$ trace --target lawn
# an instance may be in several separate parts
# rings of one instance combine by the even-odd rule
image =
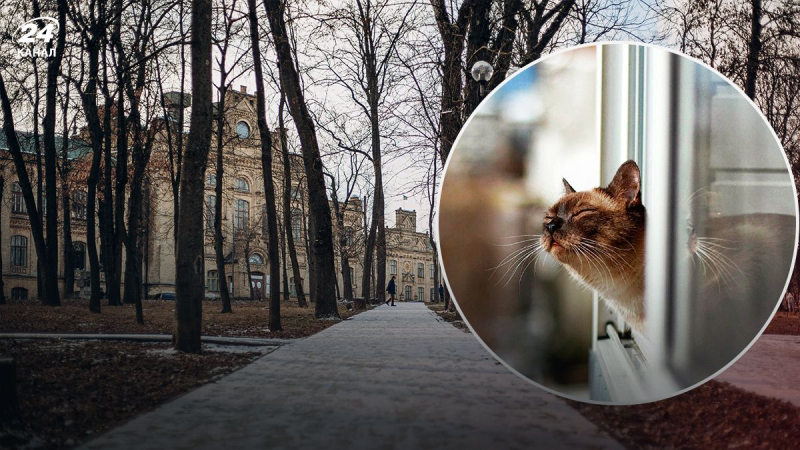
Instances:
[[[779,311],[775,315],[765,331],[765,334],[799,335],[800,335],[800,313],[796,312],[787,312]]]
[[[787,402],[750,393],[724,382],[710,381],[695,389],[667,400],[637,406],[609,406],[593,405],[571,401],[569,403],[591,421],[605,430],[628,448],[645,449],[678,448],[695,449],[724,449],[735,448],[758,449],[796,448],[800,429],[800,408]]]
[[[45,307],[35,300],[15,301],[0,307],[0,332],[94,333],[143,333],[172,334],[174,323],[174,300],[143,300],[144,325],[136,324],[133,305],[113,306],[103,305],[101,314],[90,313],[87,300],[70,299],[63,301],[61,307]],[[275,338],[300,338],[312,335],[339,322],[334,320],[319,320],[314,317],[314,304],[307,308],[299,308],[296,302],[281,303],[282,331],[274,331],[267,329],[269,310],[267,301],[233,301],[233,313],[222,314],[220,301],[205,300],[203,304],[203,335],[216,336]],[[339,313],[344,320],[355,313],[340,305]]]
[[[21,441],[14,441],[0,423],[0,448],[26,448],[47,449],[72,447],[141,413],[153,409],[162,403],[232,371],[252,361],[263,353],[250,350],[243,352],[204,351],[201,355],[182,354],[171,350],[168,344],[154,344],[102,341],[22,340],[0,339],[0,354],[13,355],[16,361],[17,389],[20,405],[20,412],[24,427],[12,426],[12,430],[23,433]]]

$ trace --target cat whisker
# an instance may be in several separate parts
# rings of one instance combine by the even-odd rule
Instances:
[[[529,245],[515,251],[504,259],[494,270],[490,279],[491,279],[498,268],[504,265],[508,265],[509,266],[495,285],[500,284],[503,280],[507,278],[505,286],[513,279],[520,267],[528,261],[534,259],[545,250],[539,242]]]
[[[493,244],[493,246],[502,247],[507,247],[516,246],[524,243],[535,242],[539,241],[540,238],[530,238],[532,239],[527,239],[511,243],[505,244]]]
[[[701,187],[696,190],[683,202],[681,206],[686,206],[686,205],[691,203],[702,191],[706,189],[706,187]]]

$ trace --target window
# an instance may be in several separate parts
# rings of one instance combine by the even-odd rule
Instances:
[[[244,178],[240,177],[235,180],[235,189],[236,191],[245,192],[250,192],[250,185],[248,181]]]
[[[424,263],[418,263],[417,272],[418,279],[419,278],[424,278]]]
[[[216,186],[216,174],[212,173],[211,175],[210,173],[206,179],[206,185],[211,186]]]
[[[11,289],[11,300],[27,300],[28,298],[28,290],[24,288],[20,287],[15,287]]]
[[[418,298],[415,300],[422,302],[424,302],[424,287],[418,287]]]
[[[435,263],[431,263],[429,264],[430,274],[430,278],[433,279],[435,278]]]
[[[430,294],[429,301],[433,302],[434,301],[436,297],[435,296],[435,288],[430,288]]]
[[[251,255],[249,259],[249,263],[253,265],[263,265],[264,262],[263,258],[260,254],[256,253],[252,255]]]
[[[291,193],[291,199],[296,201],[302,199],[301,190],[300,184],[296,184],[292,186]]]
[[[293,236],[296,238],[300,236],[302,231],[302,218],[301,211],[296,208],[292,208],[291,212],[292,230]]]
[[[213,229],[214,225],[215,218],[216,196],[210,195],[206,197],[206,204],[205,213],[206,225],[206,229]]]
[[[207,287],[208,291],[215,292],[219,292],[219,283],[218,272],[215,270],[211,270],[207,272]]]
[[[345,227],[344,232],[344,234],[342,240],[342,246],[345,247],[350,246],[352,242],[353,236],[353,231],[352,227]]]
[[[28,240],[27,237],[19,235],[15,235],[11,237],[11,265],[18,267],[27,267],[27,244]]]
[[[12,186],[12,213],[27,213],[27,208],[24,199],[22,190],[20,184],[16,181]]]
[[[247,139],[250,135],[250,127],[247,123],[243,121],[239,121],[237,124],[236,129],[237,136],[241,139]]]
[[[249,202],[245,200],[241,199],[236,200],[234,219],[234,230],[243,230],[249,228],[249,216],[250,212],[249,207]]]
[[[77,241],[79,242],[73,242],[73,248],[72,257],[73,269],[82,271],[86,269],[86,243]]]
[[[72,206],[71,213],[73,219],[82,220],[86,220],[87,216],[87,211],[86,207],[87,199],[87,191],[77,191],[73,193],[72,200]]]
[[[412,288],[410,285],[406,285],[405,288],[405,301],[410,301],[412,296]]]
[[[389,261],[390,265],[390,275],[397,275],[397,261],[395,260],[391,260]]]

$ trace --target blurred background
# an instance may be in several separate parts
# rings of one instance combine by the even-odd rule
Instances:
[[[483,101],[466,124],[451,156],[443,184],[439,219],[441,252],[448,284],[467,322],[490,349],[515,370],[539,384],[576,399],[629,403],[664,398],[705,379],[729,363],[757,336],[777,306],[790,271],[797,231],[796,204],[792,178],[780,145],[749,100],[723,78],[695,62],[659,48],[625,44],[603,44],[558,53],[520,71]],[[579,191],[607,185],[620,163],[633,158],[642,169],[644,206],[648,207],[646,335],[633,332],[591,291],[581,287],[548,256],[532,254],[545,210],[563,195],[562,176]]]
[[[520,252],[540,231],[544,211],[563,194],[562,176],[578,189],[596,187],[600,180],[597,140],[597,47],[585,47],[564,53],[523,69],[483,101],[467,123],[451,157],[444,181],[440,206],[440,231],[443,261],[452,292],[466,319],[485,343],[507,363],[527,377],[543,385],[578,396],[588,396],[588,351],[591,345],[592,293],[580,287],[550,259],[540,257],[535,266]]]

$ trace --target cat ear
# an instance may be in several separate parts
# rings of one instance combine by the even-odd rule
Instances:
[[[611,196],[625,201],[628,206],[636,205],[641,203],[641,184],[640,171],[638,166],[634,161],[630,160],[621,165],[610,184],[608,185],[607,190]]]
[[[566,179],[562,178],[562,182],[564,186],[565,190],[565,193],[568,194],[574,193],[576,192],[574,188],[568,183]]]

